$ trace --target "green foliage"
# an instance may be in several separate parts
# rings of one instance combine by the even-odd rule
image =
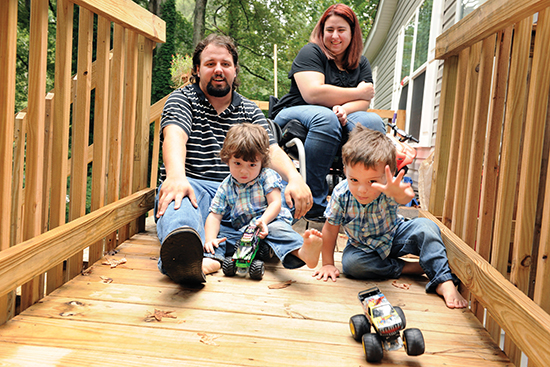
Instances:
[[[161,5],[161,17],[166,23],[166,43],[160,46],[154,56],[153,63],[152,95],[151,99],[153,103],[161,99],[166,95],[170,93],[173,87],[170,72],[170,65],[172,57],[175,53],[174,37],[176,26],[176,20],[175,0],[168,0]]]
[[[289,91],[290,83],[288,75],[292,62],[298,52],[308,41],[311,31],[322,14],[335,1],[321,0],[306,2],[287,0],[275,0],[268,2],[261,0],[226,0],[221,2],[209,2],[207,8],[206,33],[217,32],[228,35],[234,38],[239,48],[241,72],[239,76],[241,83],[239,92],[251,99],[267,100],[269,96],[274,94],[274,45],[277,44],[277,88],[279,97]],[[352,0],[343,2],[350,6],[356,13],[362,25],[365,38],[372,25],[379,0]]]
[[[153,61],[152,104],[161,99],[172,91],[175,86],[172,79],[171,71],[172,59],[177,53],[185,55],[192,54],[192,26],[190,22],[182,16],[182,14],[176,10],[175,0],[166,0],[161,6],[161,12],[160,16],[166,23],[166,43],[159,45],[155,54]]]
[[[175,88],[179,88],[185,85],[188,81],[191,75],[192,67],[192,57],[188,55],[182,55],[178,53],[172,57],[172,61],[170,69],[173,84]]]

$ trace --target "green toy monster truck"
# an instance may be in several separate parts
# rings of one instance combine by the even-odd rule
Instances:
[[[244,275],[248,272],[250,278],[257,280],[262,280],[265,270],[265,266],[263,261],[256,258],[260,251],[260,239],[259,235],[260,228],[251,222],[246,229],[240,240],[236,245],[234,254],[225,258],[222,268],[225,275],[228,276],[233,276],[237,273]]]

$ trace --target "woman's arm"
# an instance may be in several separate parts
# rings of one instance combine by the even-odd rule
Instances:
[[[336,105],[342,105],[350,102],[359,100],[370,101],[374,96],[374,88],[372,83],[361,82],[355,87],[346,88],[325,84],[325,74],[315,71],[302,71],[294,74],[294,77],[301,94],[305,101],[310,104],[325,106],[331,108]]]

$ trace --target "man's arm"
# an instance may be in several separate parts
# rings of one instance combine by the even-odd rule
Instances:
[[[175,125],[168,125],[163,130],[164,139],[163,144],[163,158],[166,174],[166,178],[162,184],[159,194],[157,217],[161,217],[165,212],[169,204],[175,200],[175,210],[180,207],[182,199],[188,196],[193,206],[197,207],[197,204],[194,192],[186,177],[185,172],[186,146],[188,138],[187,134],[179,127]]]
[[[288,183],[285,190],[285,200],[290,208],[294,207],[295,209],[294,217],[297,219],[303,217],[312,206],[313,202],[312,195],[310,190],[288,156],[276,143],[270,146],[271,167]]]

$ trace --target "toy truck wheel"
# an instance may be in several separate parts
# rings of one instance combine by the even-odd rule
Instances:
[[[257,258],[264,261],[268,261],[271,259],[275,256],[274,250],[266,243],[262,241],[259,245],[258,254]]]
[[[363,349],[365,353],[367,362],[379,362],[383,357],[383,348],[380,336],[375,333],[368,333],[363,335],[362,340]]]
[[[425,345],[424,341],[423,336],[420,330],[416,328],[412,328],[404,331],[403,334],[403,342],[407,355],[411,356],[415,356],[422,355],[425,350]]]
[[[402,323],[402,329],[405,329],[406,327],[406,320],[405,315],[403,311],[400,307],[396,306],[395,305],[394,309],[398,315],[401,319]]]
[[[224,260],[222,267],[224,275],[230,277],[235,276],[237,269],[235,262],[232,259],[232,257],[226,257]]]
[[[364,314],[359,314],[351,317],[349,323],[351,333],[353,337],[356,341],[361,341],[362,336],[365,334],[370,333],[371,326],[369,321]]]
[[[265,266],[263,261],[259,260],[253,260],[250,266],[249,270],[249,274],[251,279],[260,280],[262,279],[265,272]]]

